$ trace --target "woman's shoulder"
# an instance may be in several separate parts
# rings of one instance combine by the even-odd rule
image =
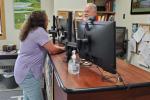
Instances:
[[[39,34],[43,33],[47,33],[45,29],[41,27],[37,27],[34,31],[34,33]]]
[[[45,31],[46,33],[46,30],[42,27],[37,27],[36,31]]]
[[[35,33],[45,31],[46,32],[44,28],[40,27],[36,27],[38,28],[31,29],[30,32],[31,33]]]

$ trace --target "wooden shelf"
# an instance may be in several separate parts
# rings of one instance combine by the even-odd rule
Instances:
[[[69,11],[62,10],[58,10],[57,15],[58,16],[66,19],[68,17]]]
[[[116,12],[106,11],[99,11],[96,13],[101,14],[110,14],[114,15],[115,13]]]
[[[146,26],[150,26],[150,24],[148,23],[138,23],[139,25]]]
[[[90,0],[88,1],[94,3],[97,7],[98,13],[97,11],[98,19],[98,20],[103,21],[105,21],[112,20],[110,21],[114,20],[115,15],[114,6],[113,8],[115,1],[113,0]]]

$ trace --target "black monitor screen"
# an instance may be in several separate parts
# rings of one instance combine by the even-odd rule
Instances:
[[[115,41],[115,22],[109,21],[98,21],[90,23],[84,22],[79,22],[77,25],[78,32],[77,37],[79,41],[78,40],[78,45],[79,53],[80,57],[90,61],[102,68],[104,70],[109,72],[113,74],[116,74],[116,64]]]

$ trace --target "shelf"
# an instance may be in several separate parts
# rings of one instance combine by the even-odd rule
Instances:
[[[150,23],[138,23],[139,25],[146,26],[150,26]]]
[[[116,12],[106,11],[99,11],[96,13],[101,14],[110,14],[114,15],[115,13]]]

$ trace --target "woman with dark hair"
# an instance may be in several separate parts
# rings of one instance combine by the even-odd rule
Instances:
[[[53,54],[60,53],[63,51],[64,51],[64,47],[60,47],[55,45],[50,41],[49,42],[48,34],[46,31],[48,23],[48,19],[46,14],[45,11],[36,11],[32,12],[24,24],[21,30],[20,38],[21,42],[20,47],[20,51],[17,58],[15,65],[14,72],[15,79],[16,81],[23,90],[23,96],[24,96],[23,100],[43,100],[43,98],[41,88],[40,80],[42,76],[42,68],[43,68],[46,55],[46,50],[49,54]]]

